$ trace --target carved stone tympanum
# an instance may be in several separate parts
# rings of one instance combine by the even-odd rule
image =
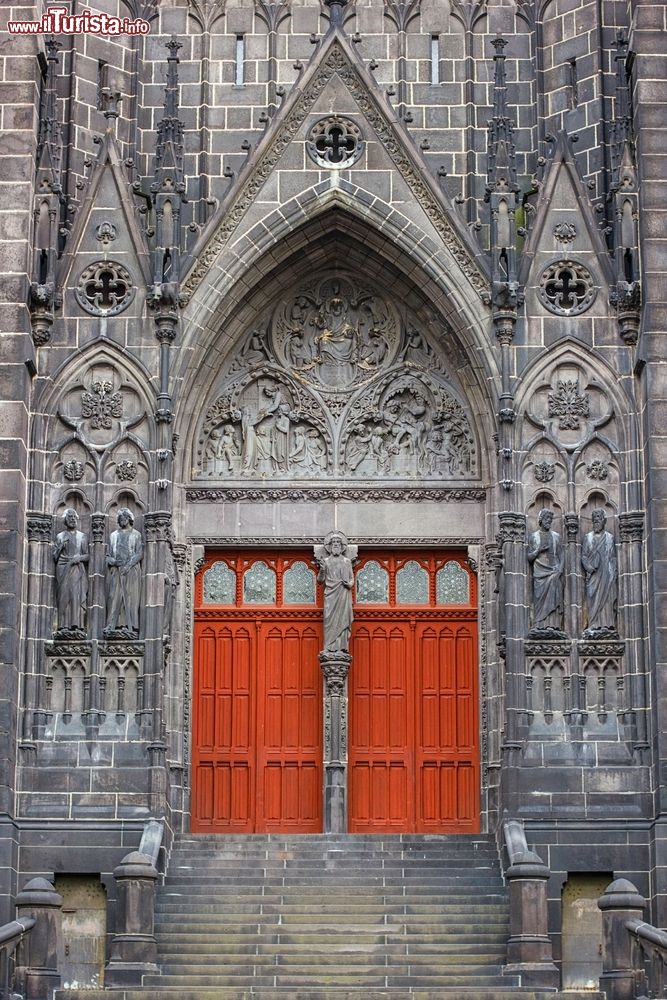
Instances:
[[[68,508],[63,515],[64,529],[57,535],[53,555],[55,566],[57,616],[56,637],[65,638],[85,638],[85,618],[88,587],[87,566],[89,559],[87,536],[76,527],[79,519],[77,512],[72,508]]]
[[[133,527],[134,517],[129,508],[120,508],[117,517],[118,528],[111,533],[106,561],[107,567],[107,620],[104,632],[105,637],[136,637],[139,633],[139,620],[141,593],[141,562],[143,555],[143,540],[140,532]]]

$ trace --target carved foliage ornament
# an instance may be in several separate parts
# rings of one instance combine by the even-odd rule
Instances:
[[[576,379],[558,379],[555,390],[548,394],[548,416],[552,418],[559,417],[559,429],[564,430],[571,430],[580,428],[581,418],[589,418],[590,404],[588,395],[580,391]]]
[[[81,399],[81,409],[82,417],[90,420],[91,428],[96,429],[112,429],[112,421],[121,417],[123,410],[123,399],[120,391],[114,391],[113,382],[105,380],[97,380],[92,383],[90,391],[83,391]]]
[[[74,293],[80,306],[87,312],[96,316],[110,316],[118,314],[129,306],[135,296],[135,288],[129,271],[120,263],[113,261],[98,261],[85,268],[81,274]]]
[[[555,470],[555,464],[543,461],[534,465],[534,475],[536,480],[540,482],[549,482],[554,478]]]
[[[571,260],[562,260],[549,265],[542,273],[537,291],[541,302],[550,312],[563,316],[571,316],[583,313],[593,304],[597,293],[592,276],[588,269],[581,264]]]

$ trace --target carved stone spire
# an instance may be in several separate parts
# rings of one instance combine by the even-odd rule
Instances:
[[[165,284],[178,284],[180,273],[180,205],[184,201],[185,187],[183,168],[183,123],[178,116],[178,51],[182,46],[173,35],[166,45],[168,50],[167,71],[167,84],[165,92],[164,114],[157,127],[157,136],[154,181],[151,186],[156,215],[156,231],[153,276],[153,304],[157,305],[162,300]]]
[[[502,37],[498,37],[491,42],[495,49],[494,62],[493,114],[489,122],[488,139],[488,174],[486,191],[488,200],[492,191],[510,191],[515,193],[519,191],[515,162],[516,148],[514,138],[514,122],[507,114],[507,91],[504,48],[508,44]]]
[[[498,309],[514,311],[519,303],[519,293],[516,274],[516,238],[515,215],[519,190],[516,168],[516,150],[514,138],[514,124],[507,112],[507,91],[504,49],[507,43],[504,38],[498,37],[492,42],[495,50],[494,61],[494,93],[493,115],[489,122],[488,133],[488,169],[485,199],[490,205],[490,238],[492,255],[493,305]]]
[[[611,157],[612,177],[611,190],[615,191],[621,186],[636,186],[637,179],[634,163],[634,141],[629,90],[626,66],[628,43],[623,34],[619,33],[615,41],[616,49],[616,91],[615,116],[611,123]]]
[[[164,114],[158,125],[154,180],[151,186],[155,211],[155,244],[153,256],[153,283],[148,301],[155,311],[156,335],[161,345],[159,405],[157,415],[160,421],[168,424],[171,420],[171,401],[169,393],[169,346],[176,336],[180,287],[181,221],[181,205],[185,200],[185,183],[183,169],[183,123],[178,116],[179,105],[178,94],[178,51],[182,46],[173,35],[166,45],[168,51]]]
[[[56,297],[55,276],[58,247],[58,237],[62,200],[62,166],[63,146],[61,125],[57,117],[57,76],[59,63],[58,52],[61,43],[52,37],[46,39],[47,67],[42,96],[37,154],[37,162],[34,207],[34,232],[32,278],[29,295],[33,339],[37,347],[48,342],[53,321],[53,311]]]
[[[638,190],[631,108],[626,67],[628,43],[623,34],[618,34],[616,41],[616,64],[617,76],[615,116],[611,124],[611,182],[610,194],[614,207],[614,249],[616,282],[609,299],[617,310],[620,333],[626,343],[633,344],[637,342],[641,300],[637,226]]]

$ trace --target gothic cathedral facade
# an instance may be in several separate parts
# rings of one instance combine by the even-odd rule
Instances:
[[[667,152],[660,140],[667,102],[664,3],[630,0],[99,0],[107,14],[148,24],[146,33],[5,34],[0,189],[2,436],[0,683],[0,923],[12,918],[15,893],[29,876],[95,873],[104,881],[153,818],[164,822],[166,849],[178,833],[495,832],[505,817],[523,821],[530,841],[549,865],[552,932],[558,936],[561,890],[572,873],[629,877],[651,902],[653,923],[667,925],[666,779],[665,513]],[[38,20],[38,5],[15,0],[14,21]]]

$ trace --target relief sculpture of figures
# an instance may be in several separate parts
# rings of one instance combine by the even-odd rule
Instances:
[[[532,568],[532,591],[533,625],[530,635],[537,637],[563,637],[564,587],[564,552],[561,536],[552,529],[553,513],[550,509],[541,509],[538,518],[538,529],[529,536],[527,554],[528,561]]]
[[[63,519],[64,529],[57,535],[53,555],[55,566],[57,621],[57,635],[72,638],[83,638],[85,634],[85,623],[86,603],[88,588],[87,565],[89,558],[87,536],[77,528],[78,514],[72,507],[64,511]]]
[[[143,541],[140,532],[133,527],[134,517],[129,508],[120,508],[117,517],[118,528],[111,533],[106,561],[107,567],[107,620],[103,635],[135,637],[139,634],[139,617],[141,593],[141,562],[143,555]]]
[[[324,540],[323,546],[315,546],[315,557],[319,566],[318,582],[324,583],[324,654],[348,653],[353,617],[352,590],[354,582],[351,556],[356,557],[356,546],[350,546],[345,535],[334,530]]]
[[[618,568],[615,542],[612,534],[605,529],[607,519],[604,509],[599,508],[592,511],[592,520],[593,530],[586,534],[582,546],[582,565],[585,575],[585,584],[588,624],[583,634],[585,638],[615,637],[617,632]]]

